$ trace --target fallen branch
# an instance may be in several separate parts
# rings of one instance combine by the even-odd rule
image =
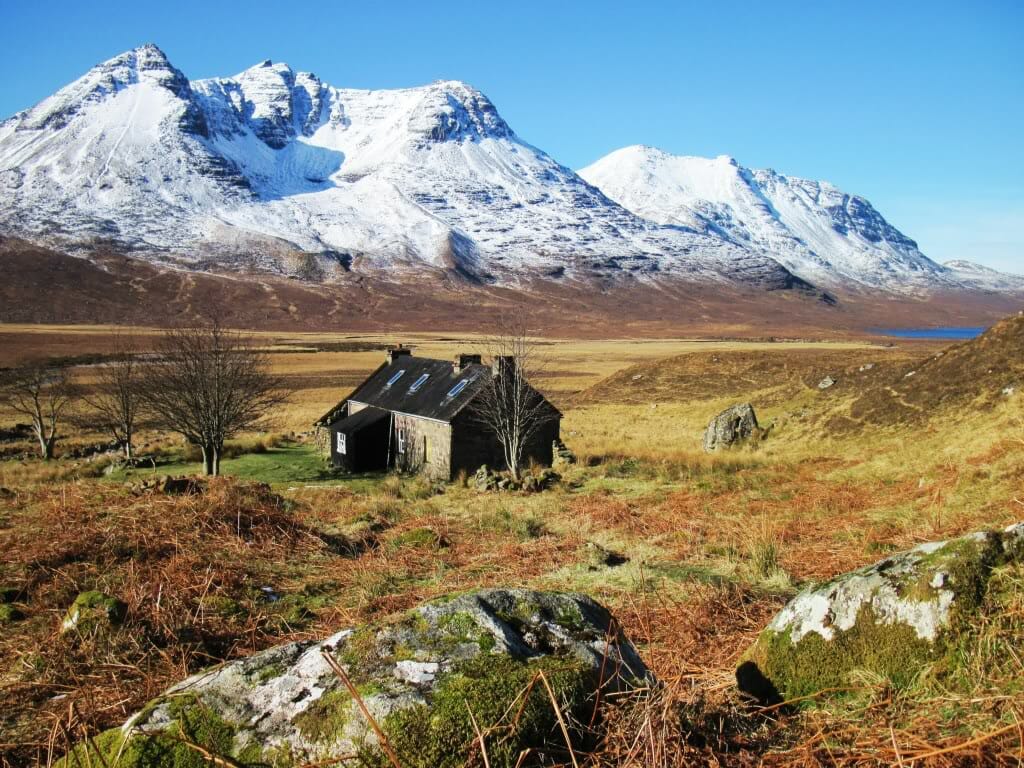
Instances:
[[[1004,727],[959,744],[944,748],[923,753],[918,753],[906,758],[915,761],[927,759],[964,750],[969,748],[986,742],[1012,731],[1016,731],[1020,732],[1020,727],[1019,723],[1015,723]]]

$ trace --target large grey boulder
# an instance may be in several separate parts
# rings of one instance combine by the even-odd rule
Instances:
[[[851,684],[850,673],[862,669],[885,677],[898,686],[908,684],[927,666],[954,648],[963,631],[978,622],[993,568],[1024,561],[1024,522],[1001,531],[980,532],[952,540],[924,544],[801,592],[778,613],[741,660],[736,676],[740,688],[766,702],[788,700]]]
[[[712,452],[720,448],[732,446],[749,438],[760,430],[755,412],[751,404],[747,403],[732,406],[713,418],[705,431],[703,439],[703,447],[705,451]]]
[[[239,763],[284,766],[326,762],[358,754],[360,765],[387,765],[382,745],[362,706],[373,716],[403,766],[462,766],[478,744],[473,719],[483,732],[493,734],[486,742],[491,766],[513,766],[524,748],[540,751],[563,744],[555,712],[539,674],[543,674],[555,693],[567,721],[589,719],[598,690],[608,693],[651,682],[648,671],[607,610],[584,595],[511,590],[483,590],[429,603],[382,622],[338,633],[322,641],[290,643],[198,674],[173,687],[118,729],[99,735],[87,758],[84,744],[65,758],[65,765],[112,764],[119,752],[118,768],[177,764],[178,757],[194,759],[188,740],[217,756]],[[339,666],[359,696],[355,698],[333,666]]]

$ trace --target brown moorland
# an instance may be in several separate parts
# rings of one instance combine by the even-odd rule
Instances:
[[[820,696],[790,709],[753,707],[734,690],[735,660],[798,587],[876,561],[890,551],[1024,519],[1024,397],[1005,393],[1007,374],[1019,371],[1020,320],[1012,318],[980,339],[937,354],[937,345],[803,344],[720,342],[551,342],[551,375],[541,384],[564,407],[564,437],[580,458],[555,489],[541,494],[485,493],[459,482],[440,488],[411,477],[330,477],[300,435],[225,465],[231,474],[195,496],[165,496],[137,485],[157,473],[188,470],[179,446],[160,435],[146,436],[167,463],[158,470],[103,476],[103,460],[61,459],[47,467],[31,459],[0,461],[0,484],[11,490],[0,499],[0,581],[21,617],[0,632],[0,759],[7,765],[43,764],[100,729],[119,724],[155,693],[197,668],[296,637],[317,636],[400,610],[426,598],[486,584],[585,591],[610,606],[665,686],[654,694],[604,703],[597,751],[577,760],[591,766],[1017,765],[1023,748],[1024,696],[1019,650],[1024,631],[1024,572],[1013,568],[999,574],[1000,588],[1015,596],[1002,612],[964,637],[965,673],[949,678],[924,676],[909,689],[863,675],[842,696]],[[278,334],[264,337],[277,368],[295,379],[295,398],[274,428],[297,433],[377,358],[382,337],[347,338]],[[738,400],[751,401],[768,431],[766,438],[717,456],[700,452],[701,429],[718,410]],[[128,603],[126,622],[111,633],[60,634],[60,619],[75,593],[101,589]],[[851,418],[856,403],[880,397],[890,387],[924,410],[878,409],[871,418]],[[50,348],[44,328],[4,330],[35,354]],[[470,339],[424,334],[421,348],[446,355]],[[58,344],[61,357],[86,354],[108,331],[82,328],[89,344]],[[615,566],[594,562],[589,542],[622,556]],[[826,375],[837,381],[830,389],[817,386]]]

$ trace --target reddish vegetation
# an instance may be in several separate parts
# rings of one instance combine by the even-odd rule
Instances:
[[[516,290],[476,283],[442,270],[418,275],[415,281],[390,281],[353,272],[337,283],[306,283],[268,274],[220,275],[213,271],[184,271],[152,265],[98,245],[83,259],[11,238],[0,237],[0,255],[6,278],[0,286],[0,322],[72,324],[116,324],[155,325],[176,322],[217,307],[228,324],[253,329],[282,330],[420,330],[428,328],[476,332],[493,324],[502,313],[528,311],[532,330],[549,335],[612,338],[636,336],[710,335],[746,337],[860,335],[878,326],[965,325],[986,323],[1020,307],[1020,297],[962,294],[927,301],[859,295],[840,296],[838,306],[823,302],[817,294],[794,291],[767,292],[665,282],[657,289],[627,280],[614,287],[547,280]]]

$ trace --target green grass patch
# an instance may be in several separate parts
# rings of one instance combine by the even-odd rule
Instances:
[[[281,484],[329,482],[343,482],[345,478],[333,470],[313,445],[305,444],[286,444],[263,451],[223,460],[221,466],[221,474],[244,480],[264,482],[274,485]],[[133,481],[161,475],[195,475],[203,473],[201,463],[188,462],[178,459],[159,465],[154,469],[133,469],[118,470],[105,478],[115,482]]]

